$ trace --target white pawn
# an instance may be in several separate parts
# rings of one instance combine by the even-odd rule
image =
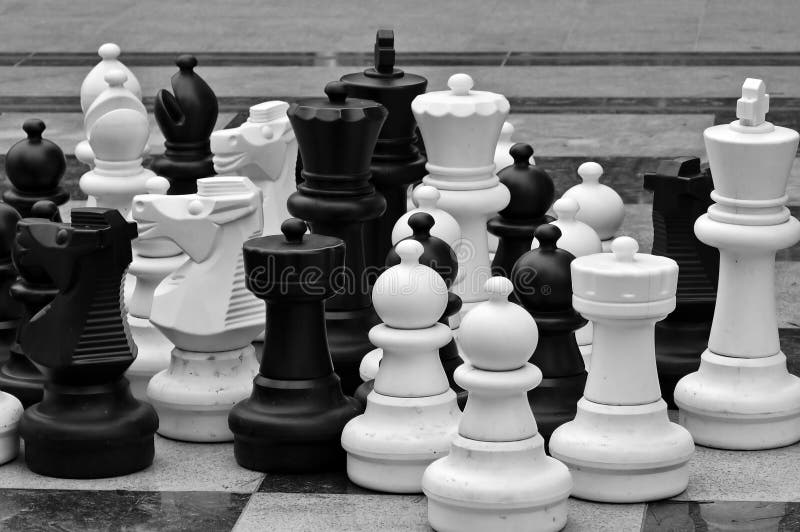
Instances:
[[[585,162],[579,166],[577,171],[583,182],[573,186],[564,193],[562,197],[570,197],[576,200],[581,207],[576,216],[577,220],[584,222],[594,229],[602,241],[604,251],[608,251],[612,241],[617,234],[623,222],[624,216],[624,204],[619,194],[610,187],[599,182],[603,172],[602,166],[595,162]]]
[[[280,227],[283,221],[291,217],[287,208],[287,198],[296,191],[295,166],[297,158],[297,142],[286,112],[289,106],[285,101],[267,101],[250,107],[248,120],[236,128],[214,131],[210,138],[210,146],[213,153],[214,168],[218,175],[245,175],[261,188],[264,201],[263,211],[265,219],[263,231],[265,235],[280,234]]]
[[[687,488],[689,473],[688,463],[694,451],[694,444],[689,431],[669,420],[666,404],[661,397],[655,359],[654,334],[655,323],[663,319],[676,307],[678,264],[670,258],[636,253],[639,245],[630,236],[614,239],[611,253],[600,253],[577,258],[571,263],[574,309],[595,324],[592,362],[583,397],[579,400],[575,419],[557,428],[550,438],[549,447],[551,455],[565,463],[572,471],[574,483],[573,495],[584,499],[603,502],[630,503],[662,499],[677,495]]]
[[[485,285],[490,300],[476,306],[463,318],[460,338],[467,361],[455,370],[455,380],[469,392],[465,410],[448,456],[435,462],[424,472],[423,489],[428,499],[428,519],[434,530],[467,532],[533,530],[542,531],[559,530],[565,526],[567,518],[567,502],[572,486],[570,473],[563,464],[545,455],[543,439],[540,435],[525,393],[542,382],[542,371],[527,361],[538,343],[538,331],[534,319],[521,307],[507,300],[513,289],[511,281],[502,277],[492,277]]]
[[[147,400],[146,389],[151,378],[156,374],[168,368],[173,345],[149,320],[152,308],[154,292],[161,281],[184,263],[188,258],[174,242],[163,238],[146,240],[137,239],[133,241],[133,259],[128,271],[136,280],[128,305],[128,323],[133,341],[137,348],[136,358],[126,372],[126,376],[130,382],[131,392],[139,400]],[[170,184],[164,177],[154,176],[147,181],[147,189],[150,194],[166,194]]]
[[[556,226],[561,230],[562,235],[558,240],[558,247],[571,253],[577,257],[603,252],[601,241],[597,233],[590,226],[576,218],[581,207],[576,200],[570,197],[562,197],[553,204],[553,209],[558,219],[550,223]],[[592,346],[593,328],[592,322],[590,320],[586,325],[577,330],[575,334],[586,368],[590,367]],[[534,238],[532,245],[532,249],[538,248],[539,242]]]
[[[408,224],[409,219],[414,213],[423,212],[430,214],[434,219],[435,223],[431,230],[431,235],[442,239],[453,248],[461,237],[461,230],[459,224],[452,215],[438,206],[441,194],[435,187],[422,184],[413,189],[412,195],[414,202],[417,207],[410,210],[400,217],[393,227],[391,239],[393,245],[406,238],[412,236],[413,232]]]
[[[20,401],[15,397],[8,393],[0,391],[0,464],[6,463],[16,458],[19,452],[20,442],[18,431],[18,427],[23,411],[23,407]]]
[[[93,156],[94,167],[81,176],[79,183],[81,190],[89,197],[86,205],[118,209],[125,217],[130,211],[131,201],[135,195],[147,193],[146,182],[156,174],[142,166],[142,156],[149,138],[150,130],[146,109],[140,100],[123,85],[128,76],[121,70],[115,69],[106,73],[105,79],[109,86],[94,101],[84,115],[84,127]]]
[[[136,197],[133,206],[133,217],[139,224],[139,240],[171,239],[188,255],[188,260],[157,287],[154,296],[150,320],[175,346],[172,352],[169,368],[155,375],[148,385],[147,396],[159,415],[159,433],[170,438],[188,441],[232,441],[233,436],[228,426],[228,413],[235,403],[249,396],[258,366],[252,342],[265,327],[264,304],[246,288],[242,250],[243,241],[261,234],[263,221],[261,192],[244,176],[218,176],[197,180],[197,194],[179,195],[144,194]]]
[[[447,344],[453,336],[450,328],[437,322],[447,305],[447,286],[436,271],[417,262],[424,251],[422,245],[414,240],[406,240],[395,246],[402,263],[386,270],[373,285],[372,299],[376,312],[383,322],[370,330],[369,337],[373,344],[383,349],[383,358],[375,379],[373,391],[368,395],[365,413],[349,421],[342,432],[342,445],[347,453],[347,473],[351,481],[369,489],[399,493],[420,493],[423,472],[430,463],[446,454],[455,435],[460,415],[455,392],[451,390],[439,357],[439,348]]]
[[[142,95],[141,84],[130,69],[117,59],[120,54],[120,47],[113,43],[104,43],[98,50],[98,55],[103,59],[85,76],[80,89],[80,99],[82,111],[86,113],[96,99],[108,86],[105,78],[106,74],[113,70],[120,70],[125,73],[127,78],[123,85],[141,101]],[[76,146],[75,151],[76,158],[92,168],[94,164],[94,155],[87,140],[83,140]]]

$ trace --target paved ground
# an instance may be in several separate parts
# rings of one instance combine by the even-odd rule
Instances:
[[[515,139],[535,144],[537,162],[552,171],[560,191],[576,181],[574,170],[585,159],[601,161],[609,183],[626,199],[625,233],[636,235],[646,251],[651,240],[650,197],[641,187],[641,172],[654,169],[660,158],[704,154],[702,132],[707,126],[731,120],[744,77],[763,77],[772,98],[770,120],[800,130],[800,2],[793,0],[746,1],[742,0],[608,0],[402,1],[194,1],[110,0],[103,1],[7,0],[0,3],[0,155],[22,136],[21,122],[34,115],[47,122],[47,136],[61,145],[69,159],[66,181],[77,203],[83,198],[75,183],[85,169],[70,155],[83,134],[77,91],[102,42],[115,41],[142,84],[147,106],[158,89],[168,87],[177,53],[196,52],[201,62],[197,70],[220,96],[220,128],[254,102],[322,94],[324,83],[369,64],[376,28],[393,27],[400,67],[429,77],[431,90],[443,89],[448,75],[462,70],[476,78],[476,88],[502,92],[511,100]],[[340,476],[285,478],[260,475],[237,468],[228,445],[186,445],[159,438],[157,463],[145,472],[117,480],[86,482],[48,480],[27,472],[21,459],[0,469],[0,530],[230,529],[237,520],[239,530],[425,530],[425,498],[384,496],[357,489]],[[763,453],[729,453],[698,448],[689,490],[672,501],[648,505],[601,505],[571,501],[570,530],[714,530],[734,526],[739,530],[800,530],[800,482],[794,472],[800,446]],[[777,265],[779,318],[783,346],[796,373],[800,368],[800,247],[780,253]],[[800,163],[795,161],[789,192],[791,211],[800,215]],[[152,153],[161,152],[163,138],[153,125]],[[0,189],[6,186],[0,164]]]

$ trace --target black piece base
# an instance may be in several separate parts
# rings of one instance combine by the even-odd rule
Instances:
[[[39,201],[46,200],[51,201],[57,205],[61,205],[65,203],[69,200],[70,196],[69,191],[60,186],[54,190],[46,194],[35,194],[29,195],[13,189],[9,189],[3,192],[2,197],[3,201],[16,209],[22,218],[30,217],[33,205]]]
[[[132,397],[127,379],[121,378],[113,383],[89,386],[66,386],[47,383],[42,403],[30,407],[24,412],[20,425],[20,435],[25,443],[25,458],[28,468],[35,473],[51,477],[84,479],[113,477],[133,473],[151,465],[154,457],[154,435],[158,427],[158,419],[155,411],[149,404],[140,402]]]
[[[19,399],[25,408],[40,402],[43,396],[44,378],[41,373],[29,359],[12,348],[8,361],[0,369],[0,390],[9,393]]]
[[[346,423],[364,410],[356,400],[343,394],[339,378],[334,374],[315,379],[301,380],[280,380],[267,378],[259,374],[255,379],[251,397],[236,404],[229,415],[229,426],[234,435],[234,454],[237,462],[243,467],[262,472],[287,473],[338,471],[345,470],[346,454],[341,445],[341,433]]]
[[[662,396],[670,409],[676,409],[673,396],[678,381],[683,377],[698,370],[702,353],[706,350],[711,327],[711,322],[664,321],[656,323],[655,333],[656,361]]]
[[[369,329],[381,322],[371,306],[369,308],[352,311],[326,311],[326,323],[328,343],[335,372],[340,377],[342,389],[345,395],[353,395],[356,389],[362,382],[359,371],[361,361],[366,354],[374,349],[368,338]]]
[[[544,378],[539,386],[528,392],[528,399],[536,420],[539,432],[547,443],[553,432],[561,425],[574,419],[577,411],[577,403],[582,396],[585,388],[587,373],[583,373],[567,377]]]

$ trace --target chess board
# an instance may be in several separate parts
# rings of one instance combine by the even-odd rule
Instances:
[[[70,480],[41,477],[26,469],[22,456],[0,468],[0,530],[263,530],[428,530],[424,495],[397,496],[372,492],[351,484],[344,473],[309,475],[267,475],[240,468],[233,458],[232,444],[189,444],[156,437],[156,459],[150,468],[128,476],[98,480]],[[536,54],[461,57],[418,54],[407,59],[398,56],[398,65],[431,78],[430,89],[442,88],[448,73],[463,70],[484,81],[481,88],[507,93],[512,105],[511,121],[516,127],[515,139],[534,143],[537,163],[547,169],[555,179],[558,195],[577,181],[575,170],[582,161],[595,160],[605,167],[604,182],[616,189],[626,203],[626,217],[621,233],[636,237],[643,252],[651,247],[650,194],[642,188],[641,174],[655,169],[660,159],[684,155],[703,155],[701,132],[706,126],[731,120],[740,79],[735,77],[728,96],[691,96],[603,98],[531,96],[534,90],[518,84],[520,67],[554,68],[562,64]],[[800,444],[770,451],[732,452],[698,447],[692,462],[689,489],[673,499],[647,504],[599,504],[570,499],[567,531],[800,530],[800,486],[797,470]],[[779,252],[776,268],[780,337],[793,374],[800,373],[800,246]],[[13,101],[0,97],[0,106],[14,111],[0,116],[5,128],[40,109],[46,109],[50,135],[70,153],[81,133],[75,98],[56,96]],[[658,61],[685,67],[687,57],[635,56],[585,54],[572,58],[584,67],[617,62],[622,68],[642,68],[641,76]],[[329,60],[313,80],[300,79],[301,91],[319,94],[325,81],[354,70],[369,58],[351,54]],[[279,86],[271,96],[222,95],[220,127],[240,123],[249,104],[269,99],[291,99]],[[770,120],[798,129],[797,101],[791,98],[773,98]],[[314,57],[248,58],[269,68],[314,67]],[[75,184],[85,168],[69,154],[66,182],[73,196],[64,213],[84,200]],[[800,215],[800,165],[794,164],[789,193],[792,214]],[[128,58],[127,65],[143,70],[170,60],[154,56]],[[60,57],[61,65],[93,65],[94,57]],[[510,68],[506,79],[487,72],[495,60]],[[153,154],[160,150],[158,134],[153,134]],[[288,87],[290,81],[275,75],[276,82]],[[217,58],[224,66],[237,58]]]

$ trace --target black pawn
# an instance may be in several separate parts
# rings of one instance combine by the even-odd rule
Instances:
[[[29,360],[20,344],[19,335],[24,325],[56,296],[57,290],[48,274],[42,266],[24,261],[24,250],[20,248],[15,240],[12,251],[12,257],[18,276],[8,289],[9,296],[23,308],[14,341],[11,345],[8,359],[0,368],[0,389],[17,397],[25,408],[42,400],[44,385],[44,377],[37,367]],[[61,222],[58,207],[52,202],[43,199],[32,206],[30,218]]]
[[[559,228],[550,224],[545,224],[536,229],[535,236],[540,244],[539,248],[529,251],[519,259],[512,270],[511,277],[517,299],[536,321],[539,333],[539,341],[530,361],[542,371],[543,377],[542,383],[528,393],[529,402],[534,412],[540,433],[546,441],[557,427],[575,418],[578,399],[582,398],[587,375],[574,332],[588,322],[574,310],[572,303],[572,285],[570,264],[575,257],[565,250],[557,248],[556,243],[561,236]]]
[[[338,238],[316,235],[304,235],[307,225],[299,219],[289,219],[282,224],[283,236],[258,237],[244,242],[243,253],[248,289],[267,303],[267,326],[259,374],[255,377],[252,395],[234,406],[229,417],[229,425],[234,435],[234,451],[237,462],[248,469],[267,472],[313,472],[344,469],[345,455],[340,442],[343,426],[363,410],[355,399],[343,395],[340,380],[333,368],[327,342],[324,301],[334,294],[345,256],[345,243]]]
[[[21,217],[16,209],[4,203],[0,203],[0,365],[5,364],[10,356],[10,349],[15,337],[18,323],[22,313],[21,305],[10,296],[10,287],[17,277],[17,272],[12,261],[12,253],[16,232],[16,226]]]
[[[365,265],[363,225],[382,215],[386,207],[385,199],[376,191],[370,180],[371,159],[379,133],[388,113],[385,107],[373,101],[348,98],[345,83],[332,81],[325,88],[326,98],[307,99],[292,103],[287,113],[297,138],[303,162],[302,182],[288,200],[287,205],[291,214],[308,222],[312,233],[340,238],[346,243],[344,286],[326,304],[328,339],[335,369],[341,379],[344,392],[351,395],[360,383],[359,366],[363,356],[373,348],[368,338],[368,331],[379,322],[371,303],[370,289],[377,272],[369,272]]]
[[[656,359],[662,395],[671,408],[676,408],[672,394],[679,379],[698,370],[701,355],[707,346],[714,312],[719,268],[719,250],[701,242],[694,234],[694,222],[714,203],[709,196],[714,187],[710,171],[701,169],[699,158],[694,157],[682,157],[674,159],[662,161],[655,172],[644,174],[644,188],[654,192],[652,214],[654,234],[652,254],[673,258],[679,266],[676,310],[655,325]]]
[[[396,222],[406,211],[407,191],[410,184],[420,181],[427,173],[425,168],[426,160],[420,153],[415,143],[416,122],[411,109],[411,103],[415,97],[425,92],[428,80],[421,76],[407,73],[395,67],[394,31],[380,28],[377,32],[374,50],[374,67],[364,71],[343,76],[340,80],[345,83],[349,97],[376,101],[386,107],[389,114],[381,129],[371,162],[372,182],[379,193],[385,197],[387,204],[386,212],[379,218],[365,224],[365,259],[368,267],[381,271],[387,254],[392,247],[391,234]]]
[[[446,242],[430,234],[431,230],[435,223],[434,219],[429,213],[419,212],[408,218],[408,223],[414,234],[402,240],[414,239],[423,245],[423,253],[419,259],[419,263],[432,268],[440,275],[449,289],[455,280],[458,272],[458,263],[456,254]],[[451,387],[457,394],[460,408],[466,404],[467,392],[457,385],[453,377],[455,369],[463,363],[459,355],[457,346],[453,338],[449,343],[439,349],[440,358]],[[461,298],[449,291],[448,296],[448,303],[439,322],[449,326],[449,318],[458,312],[462,306]],[[374,381],[370,380],[361,385],[354,396],[365,404],[368,393],[373,389]],[[391,248],[386,259],[386,268],[400,264],[401,260],[395,249]]]
[[[154,116],[165,138],[165,153],[152,162],[151,168],[155,173],[168,179],[170,183],[169,194],[178,195],[191,194],[197,191],[196,180],[215,175],[209,138],[215,126],[218,115],[218,102],[215,94],[205,81],[192,70],[197,66],[197,59],[191,55],[180,55],[176,61],[179,71],[171,77],[173,93],[163,89],[157,93],[154,106]]]
[[[5,172],[13,187],[3,192],[2,199],[17,210],[21,217],[30,217],[32,207],[37,201],[48,200],[58,205],[64,204],[69,198],[69,193],[59,184],[66,170],[66,161],[63,151],[55,143],[41,137],[46,127],[44,121],[37,119],[28,119],[22,124],[27,137],[13,145],[7,153],[5,163]]]
[[[24,441],[26,465],[35,473],[64,478],[98,478],[128,474],[143,469],[152,463],[154,455],[154,434],[158,426],[158,419],[153,407],[135,400],[123,375],[135,357],[123,315],[124,305],[120,299],[121,282],[132,257],[131,240],[136,237],[136,225],[126,221],[117,210],[102,208],[78,208],[72,210],[70,224],[30,218],[19,221],[17,241],[19,269],[40,268],[52,279],[57,289],[56,297],[30,321],[20,327],[20,342],[28,357],[42,368],[46,381],[43,400],[25,411],[20,424],[20,434]]]
[[[553,180],[546,171],[536,166],[531,166],[529,161],[534,152],[530,144],[518,143],[512,146],[509,151],[515,163],[498,172],[499,179],[510,190],[510,201],[507,207],[500,211],[498,215],[487,222],[487,230],[500,238],[492,264],[492,275],[508,277],[517,259],[530,250],[537,227],[554,220],[545,213],[553,204],[555,192]]]

